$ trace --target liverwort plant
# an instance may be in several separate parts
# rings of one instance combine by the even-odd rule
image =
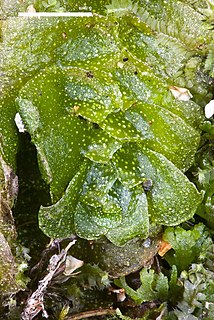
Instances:
[[[0,236],[2,245],[0,263],[0,284],[3,294],[10,294],[24,288],[27,281],[23,274],[30,256],[25,253],[25,261],[18,256],[27,249],[17,246],[16,232],[11,210],[17,191],[17,172],[20,184],[19,199],[14,212],[22,210],[26,220],[37,211],[40,230],[54,240],[42,254],[41,260],[33,270],[40,269],[54,242],[67,241],[73,235],[78,236],[78,254],[82,254],[85,265],[78,276],[66,281],[66,291],[75,311],[75,303],[82,306],[88,298],[87,288],[110,286],[109,278],[117,278],[114,283],[138,305],[148,301],[154,301],[160,312],[158,318],[169,319],[195,319],[202,316],[208,320],[207,313],[213,309],[213,242],[208,229],[201,223],[190,227],[196,212],[196,221],[202,217],[209,227],[213,226],[213,128],[212,92],[211,87],[213,81],[213,1],[144,0],[134,1],[129,0],[97,1],[92,6],[91,1],[55,0],[34,1],[0,0],[0,13],[4,20],[0,20],[0,163],[0,185],[1,189]],[[68,280],[67,268],[71,259],[65,259],[67,253],[62,244],[61,254],[51,256],[48,273],[27,302],[31,319],[44,308],[43,299],[50,284]],[[33,11],[91,11],[95,14],[89,17],[16,17],[19,10],[29,10],[28,6],[33,6]],[[162,240],[170,249],[157,266],[158,273],[146,263],[159,250],[160,230],[164,230]],[[124,275],[140,270],[139,288],[133,288]],[[23,157],[29,158],[23,177],[19,167],[21,162],[20,147]],[[50,278],[51,267],[61,255],[62,259]],[[48,193],[34,204],[35,196],[41,197],[43,191]],[[29,230],[31,221],[24,221],[24,228]],[[32,202],[30,209],[21,202],[24,197],[28,204]],[[31,303],[39,295],[37,309]],[[36,151],[31,153],[29,145],[23,148],[24,140]],[[87,255],[91,255],[89,261],[95,265],[87,264]],[[27,177],[29,166],[34,172]],[[60,314],[68,307],[65,303]],[[2,271],[7,270],[7,278]],[[36,152],[39,168],[35,159]]]
[[[77,18],[31,19],[9,18],[4,27],[4,40],[2,48],[5,55],[3,68],[7,82],[3,89],[5,92],[2,103],[3,110],[10,108],[12,113],[19,112],[26,129],[36,147],[40,169],[45,180],[50,186],[52,205],[47,207],[41,207],[39,213],[39,224],[44,233],[52,238],[69,236],[74,233],[85,239],[96,239],[103,235],[116,245],[122,245],[136,236],[147,238],[152,225],[156,224],[173,226],[192,218],[202,198],[196,188],[183,173],[192,165],[199,144],[200,134],[199,125],[203,118],[201,107],[189,98],[183,101],[172,94],[172,88],[176,88],[176,78],[181,83],[181,71],[188,59],[195,55],[201,56],[196,44],[202,41],[210,41],[211,36],[209,30],[205,30],[198,13],[188,6],[185,7],[193,20],[182,19],[176,30],[172,20],[178,9],[179,3],[171,7],[170,1],[167,8],[158,8],[166,15],[169,9],[173,18],[166,18],[164,23],[158,24],[159,14],[156,6],[151,5],[150,9],[154,21],[148,18],[143,5],[133,11],[129,9],[119,16],[95,16],[91,18]],[[7,146],[3,146],[6,158],[11,160],[10,140],[15,139],[4,133]],[[7,97],[8,81],[14,86],[13,96]],[[193,90],[197,96],[202,92],[204,100],[207,94],[206,87],[200,92],[196,86]],[[152,186],[148,190],[144,190],[143,185],[149,181]],[[178,54],[176,58],[173,51],[176,44]],[[187,33],[191,27],[192,37]]]

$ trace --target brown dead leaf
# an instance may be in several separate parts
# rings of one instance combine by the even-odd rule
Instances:
[[[162,258],[172,247],[169,243],[163,240],[161,240],[160,245],[158,252],[158,253]]]

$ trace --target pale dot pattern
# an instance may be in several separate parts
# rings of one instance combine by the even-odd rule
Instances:
[[[50,186],[52,206],[40,208],[39,217],[40,228],[50,237],[67,237],[74,233],[86,239],[96,239],[103,235],[117,245],[123,245],[135,236],[147,238],[151,222],[167,225],[175,225],[192,217],[201,198],[196,190],[183,173],[192,165],[200,137],[197,129],[203,116],[199,106],[193,101],[178,101],[173,98],[169,91],[174,73],[182,68],[188,45],[194,51],[196,37],[181,40],[173,22],[173,30],[165,28],[163,24],[155,24],[153,20],[142,14],[141,19],[124,17],[116,24],[112,19],[99,17],[71,19],[45,18],[39,22],[35,19],[25,19],[11,18],[4,34],[5,40],[0,48],[2,72],[1,97],[1,107],[0,131],[3,148],[7,154],[11,154],[11,150],[17,150],[19,132],[15,126],[14,119],[16,112],[20,114],[23,124],[19,129],[23,134],[26,129],[37,149],[39,165],[44,179]],[[147,181],[151,181],[151,188],[144,189]],[[14,157],[8,157],[10,164],[15,162]],[[13,115],[12,122],[7,112]]]

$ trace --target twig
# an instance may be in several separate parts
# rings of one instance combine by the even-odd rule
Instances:
[[[82,312],[71,316],[66,319],[69,320],[78,320],[87,318],[92,317],[107,315],[112,315],[116,314],[116,310],[114,309],[108,308],[110,309],[98,309]]]
[[[52,256],[49,262],[48,270],[48,274],[40,281],[37,289],[28,299],[24,310],[21,315],[21,320],[31,320],[38,314],[42,311],[43,313],[43,317],[48,318],[48,314],[45,310],[44,303],[44,295],[52,279],[60,268],[65,262],[69,249],[75,244],[76,240],[74,240],[69,243],[65,249],[63,249],[57,256],[56,254]]]
[[[60,251],[60,243],[65,240],[67,240],[71,241],[77,238],[74,236],[70,237],[72,238],[62,238],[64,239],[58,238],[51,241],[46,249],[42,252],[40,261],[33,267],[32,268],[30,271],[31,274],[37,270],[37,271],[41,269],[42,269],[43,265],[45,264],[50,253],[57,249]]]

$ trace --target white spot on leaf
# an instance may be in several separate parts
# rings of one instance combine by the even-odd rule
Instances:
[[[206,118],[211,118],[214,114],[214,100],[211,100],[205,107],[205,114]]]
[[[29,5],[26,10],[26,12],[31,13],[35,13],[36,11],[36,10],[33,5]]]
[[[14,119],[17,127],[19,131],[20,132],[22,133],[26,131],[26,130],[21,117],[19,113],[16,113],[15,117]]]
[[[63,272],[66,276],[70,275],[77,269],[83,266],[84,262],[81,260],[75,258],[75,257],[68,255],[70,256],[67,256],[66,260],[66,264],[65,271]]]
[[[110,290],[111,292],[116,293],[117,297],[117,301],[119,302],[123,302],[126,298],[125,289],[121,288],[122,289],[116,289],[111,287]]]
[[[193,96],[192,95],[188,89],[175,86],[172,86],[169,88],[174,97],[178,100],[182,101],[186,101],[190,100]]]

